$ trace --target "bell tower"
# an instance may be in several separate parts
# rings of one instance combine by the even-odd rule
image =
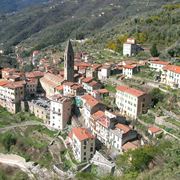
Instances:
[[[70,39],[67,44],[67,46],[65,50],[64,57],[64,80],[71,82],[75,81],[74,80],[74,53]]]

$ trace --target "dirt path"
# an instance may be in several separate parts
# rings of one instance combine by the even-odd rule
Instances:
[[[36,121],[27,121],[19,123],[13,125],[9,125],[9,126],[2,128],[0,128],[0,132],[4,132],[15,128],[18,127],[32,126],[35,125],[45,125],[43,123]]]
[[[30,170],[33,166],[32,162],[26,162],[25,159],[19,156],[10,154],[0,154],[0,161],[2,164],[6,164],[10,166],[17,167],[19,168],[26,173],[27,173],[30,179],[35,179],[35,177]]]

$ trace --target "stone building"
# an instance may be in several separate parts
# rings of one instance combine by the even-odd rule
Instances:
[[[74,53],[71,42],[69,39],[67,46],[65,50],[64,57],[64,80],[68,81],[69,82],[73,82],[74,80]]]

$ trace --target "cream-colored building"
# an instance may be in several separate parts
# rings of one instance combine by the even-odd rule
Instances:
[[[24,99],[25,91],[25,83],[26,82],[22,81],[13,82],[2,80],[0,82],[0,104],[1,106],[6,108],[9,112],[14,113],[18,113],[16,112],[20,111],[20,101]]]
[[[81,84],[70,82],[66,82],[64,83],[63,84],[63,92],[64,96],[70,95],[73,96],[79,96],[84,94],[84,90]]]
[[[50,116],[50,100],[41,98],[37,98],[39,99],[33,99],[35,100],[28,101],[29,111],[29,112],[33,114],[37,117],[43,120],[45,124],[48,124]]]
[[[86,161],[90,160],[93,156],[95,152],[95,138],[86,128],[82,128],[78,127],[79,128],[73,128],[69,135],[69,140],[71,144],[74,155],[76,160],[80,162]]]
[[[163,71],[161,75],[161,82],[166,84],[172,87],[179,88],[180,88],[180,66],[170,65],[166,66],[163,69]]]
[[[72,99],[68,97],[65,97],[59,94],[56,94],[49,99],[51,99],[50,110],[50,119],[48,125],[49,126],[52,128],[56,129],[61,130],[65,128],[68,121],[70,120],[71,116],[72,103]]]
[[[119,86],[115,89],[117,90],[116,95],[116,104],[119,109],[121,114],[125,116],[129,117],[133,119],[136,119],[138,116],[139,115],[143,113],[146,113],[151,104],[151,98],[145,92],[132,88],[131,88],[127,86]]]
[[[124,65],[123,68],[123,76],[124,74],[126,78],[132,78],[134,74],[138,72],[138,67],[135,65]]]
[[[55,94],[55,88],[60,85],[62,85],[62,84],[64,80],[60,75],[56,75],[49,73],[44,74],[44,77],[41,78],[40,81],[41,84],[43,89],[44,89],[46,93],[46,97],[49,98]]]

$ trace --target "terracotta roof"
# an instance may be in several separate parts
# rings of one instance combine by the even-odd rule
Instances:
[[[161,129],[157,127],[153,126],[152,126],[148,128],[148,131],[151,131],[152,133],[156,133],[161,131]]]
[[[24,86],[25,82],[26,81],[19,81],[15,82],[9,82],[8,84],[4,85],[6,87],[11,89],[20,88]]]
[[[83,62],[78,62],[77,64],[76,62],[74,66],[84,67],[88,67],[92,65],[91,64]]]
[[[166,65],[170,64],[170,62],[162,61],[151,61],[151,63],[155,64]]]
[[[130,87],[126,86],[118,86],[117,85],[116,90],[123,91],[125,91]]]
[[[27,78],[32,78],[43,77],[44,75],[44,73],[40,71],[34,71],[32,72],[28,72],[25,74]]]
[[[117,123],[115,127],[121,130],[125,133],[129,132],[131,129],[129,126],[122,124],[118,123],[118,125]]]
[[[145,94],[145,92],[143,92],[143,91],[128,87],[129,86],[119,86],[115,89],[118,91],[122,91],[137,97],[139,97]]]
[[[3,86],[7,84],[9,82],[7,81],[2,79],[1,81],[0,79],[0,86]]]
[[[101,116],[103,117],[98,118],[97,122],[99,123],[106,128],[108,128],[110,125],[110,120],[105,116]]]
[[[91,82],[93,79],[94,78],[88,77],[83,79],[82,78],[82,82],[87,83]]]
[[[137,145],[134,144],[130,142],[128,142],[122,146],[122,149],[125,151],[137,149]]]
[[[89,83],[89,86],[93,87],[99,84],[98,82],[94,81],[93,81]]]
[[[61,91],[63,90],[63,85],[60,85],[56,87],[56,90]]]
[[[170,65],[165,66],[163,69],[166,70],[168,70],[178,74],[180,74],[180,66]]]
[[[124,65],[123,68],[128,69],[132,69],[136,68],[136,65]]]
[[[97,111],[97,112],[92,115],[92,116],[94,119],[95,120],[96,120],[101,117],[105,116],[105,113],[102,111]]]
[[[73,128],[72,130],[72,134],[76,136],[79,140],[80,141],[82,141],[88,139],[94,139],[95,138],[86,128],[82,128],[78,127],[77,128]]]
[[[97,91],[101,94],[105,94],[110,92],[106,89],[100,89]]]
[[[99,102],[99,101],[95,99],[95,98],[88,94],[87,94],[83,96],[82,97],[90,107],[92,107],[96,106]]]

